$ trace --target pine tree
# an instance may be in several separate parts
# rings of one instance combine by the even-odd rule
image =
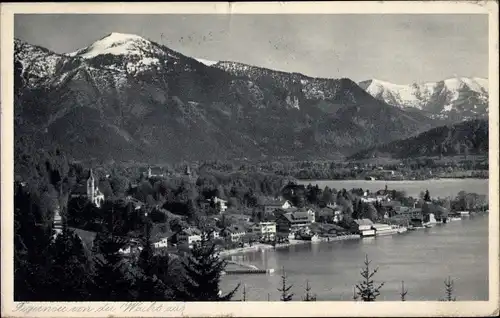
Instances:
[[[423,198],[425,202],[426,201],[431,201],[430,194],[428,190],[426,190]]]
[[[49,257],[53,260],[49,271],[49,275],[52,279],[50,283],[50,300],[57,301],[81,301],[88,300],[90,296],[89,290],[92,267],[85,250],[80,237],[71,230],[65,227],[62,231],[56,238],[54,243],[51,247],[51,252]]]
[[[401,301],[406,301],[406,296],[408,292],[407,288],[406,290],[404,286],[404,281],[402,281],[402,285],[400,294],[401,298]]]
[[[291,301],[293,297],[294,293],[290,293],[290,289],[294,286],[292,285],[288,285],[287,287],[287,278],[286,273],[283,266],[282,273],[283,273],[281,277],[282,279],[282,287],[277,289],[279,290],[277,291],[281,292],[281,301]]]
[[[50,284],[52,279],[49,275],[51,259],[48,257],[52,243],[53,233],[51,225],[44,222],[43,210],[41,207],[41,200],[37,189],[28,185],[17,184],[14,199],[14,300],[19,301],[44,301],[50,294]]]
[[[231,299],[239,287],[239,284],[230,292],[225,295],[221,295],[219,287],[221,275],[226,265],[226,261],[220,258],[218,254],[215,250],[215,245],[210,241],[207,233],[203,233],[201,242],[194,245],[192,250],[183,263],[184,275],[182,285],[175,288],[175,299],[181,301],[227,301]]]
[[[305,287],[306,292],[305,297],[302,299],[305,301],[316,301],[316,295],[314,295],[310,294],[311,290],[308,279],[306,282],[306,289]]]
[[[163,281],[156,274],[157,270],[155,267],[158,265],[155,261],[154,249],[151,237],[150,223],[148,218],[145,225],[145,236],[143,240],[143,248],[139,256],[138,265],[140,271],[135,277],[136,288],[138,296],[137,301],[166,301],[166,287]]]
[[[456,301],[456,297],[453,296],[454,290],[454,281],[449,277],[444,281],[445,287],[445,298],[443,299],[440,300],[442,301]]]
[[[246,284],[243,285],[242,296],[242,301],[246,301],[247,299],[246,295],[247,297],[246,288]]]
[[[363,301],[375,301],[380,294],[380,290],[384,283],[383,281],[378,287],[374,287],[374,282],[371,278],[378,272],[378,268],[374,269],[371,273],[369,266],[371,262],[366,254],[364,263],[365,267],[362,269],[361,274],[363,281],[361,283],[356,285],[357,290],[357,294],[361,299]]]
[[[99,233],[95,240],[94,244],[97,248],[94,258],[95,269],[92,281],[92,294],[91,299],[95,301],[130,301],[135,300],[137,296],[134,293],[134,284],[132,273],[130,272],[132,265],[126,266],[122,256],[118,251],[125,245],[126,241],[121,238],[108,233]]]

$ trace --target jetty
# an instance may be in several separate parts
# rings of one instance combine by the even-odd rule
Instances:
[[[251,274],[270,274],[274,273],[274,269],[260,269],[256,266],[255,265],[238,262],[232,261],[227,261],[228,264],[222,274],[225,275]]]

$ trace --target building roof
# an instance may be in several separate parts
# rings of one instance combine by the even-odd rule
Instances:
[[[387,207],[397,207],[402,206],[402,203],[399,201],[386,201],[388,202],[384,202],[383,201],[382,206]]]
[[[323,208],[318,211],[318,215],[321,216],[334,216],[335,212],[336,211],[332,208],[326,207],[324,208]]]
[[[229,230],[230,233],[238,233],[245,232],[245,228],[243,226],[235,225],[232,225],[226,229]]]
[[[367,225],[373,225],[373,222],[369,219],[357,219],[353,221],[357,223],[355,224],[358,224],[358,226]]]
[[[374,224],[371,226],[375,229],[378,229],[391,228],[391,226],[386,224],[374,223],[376,224]]]
[[[263,206],[278,206],[280,207],[284,205],[287,201],[287,200],[276,199],[272,199],[266,198],[265,200],[264,198],[261,204]]]
[[[156,175],[160,175],[164,173],[163,169],[159,167],[149,167],[147,171],[149,171],[150,168],[151,170],[151,174]]]
[[[182,231],[184,233],[189,236],[192,235],[201,235],[201,231],[199,229],[192,227],[188,228],[187,228]]]
[[[289,212],[282,215],[291,223],[297,223],[311,220],[311,216],[306,212]]]

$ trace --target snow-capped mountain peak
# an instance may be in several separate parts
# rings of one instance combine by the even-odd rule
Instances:
[[[69,56],[78,56],[84,58],[92,58],[99,55],[109,54],[116,55],[142,55],[145,51],[149,51],[153,43],[137,35],[113,32],[88,46],[74,52],[67,54]]]
[[[475,77],[453,77],[437,82],[415,83],[407,85],[395,84],[387,81],[375,79],[360,82],[359,85],[375,98],[382,100],[389,104],[403,108],[415,108],[436,114],[436,117],[447,117],[451,111],[460,116],[462,115],[467,118],[487,115],[488,109],[488,80],[483,78]]]

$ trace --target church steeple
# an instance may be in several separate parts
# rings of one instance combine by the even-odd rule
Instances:
[[[95,179],[93,174],[92,167],[90,170],[89,177],[87,181],[87,196],[90,201],[93,202],[96,194],[96,190]]]

